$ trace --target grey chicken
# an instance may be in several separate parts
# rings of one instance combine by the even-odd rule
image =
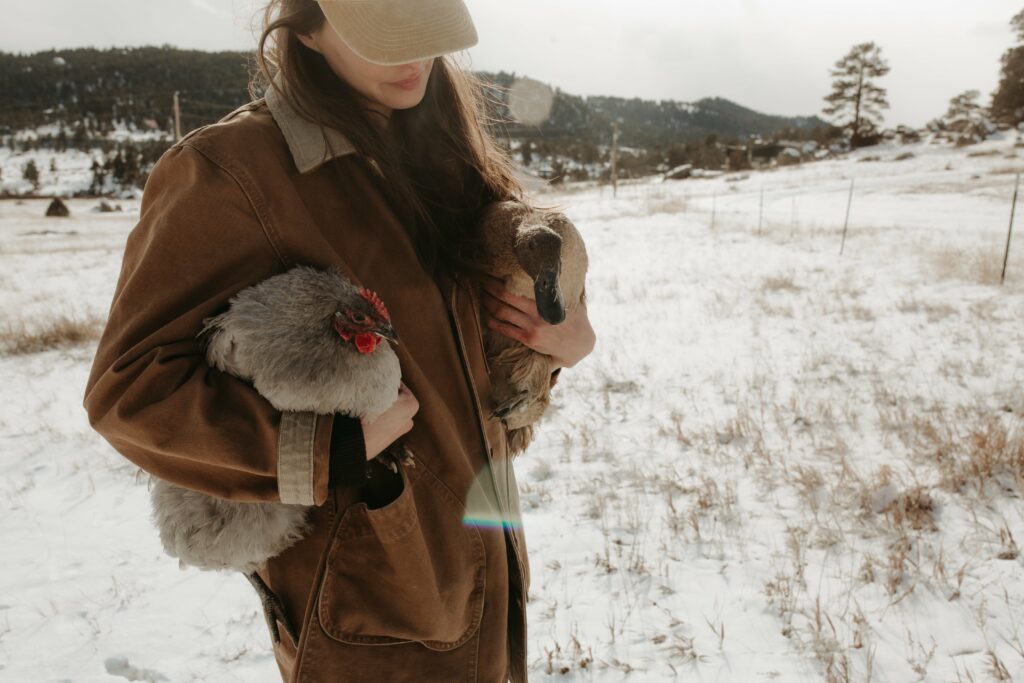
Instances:
[[[567,312],[582,304],[585,296],[585,282],[588,260],[583,239],[571,221],[562,213],[537,209],[519,201],[492,202],[481,214],[483,243],[483,267],[493,276],[502,279],[506,290],[513,294],[535,299],[540,318],[552,324],[564,322]],[[491,374],[491,415],[502,418],[507,432],[510,451],[513,455],[523,452],[533,439],[533,426],[549,406],[551,381],[550,356],[535,351],[516,340],[488,328],[484,333],[485,349]]]
[[[386,308],[376,293],[354,286],[336,267],[325,271],[300,265],[236,293],[225,313],[205,319],[201,332],[209,365],[252,383],[255,389],[279,411],[310,411],[320,414],[340,413],[372,421],[397,400],[401,379],[399,359],[385,340],[398,342]],[[260,595],[273,639],[280,640],[274,619],[279,619],[296,642],[297,635],[276,598],[254,569],[295,543],[308,532],[307,505],[232,501],[181,487],[154,477],[152,492],[153,517],[166,553],[179,559],[179,566],[191,565],[203,570],[235,569],[244,573]]]

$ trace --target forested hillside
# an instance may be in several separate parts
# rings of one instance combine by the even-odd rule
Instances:
[[[99,49],[85,48],[24,54],[0,53],[0,86],[5,95],[0,104],[0,140],[14,152],[35,150],[100,152],[103,158],[95,161],[93,189],[104,186],[103,173],[113,175],[119,185],[136,185],[174,137],[173,94],[178,93],[182,133],[214,121],[250,99],[249,80],[256,67],[254,55],[238,51],[206,52],[164,46]],[[643,176],[685,163],[718,169],[725,163],[727,147],[748,141],[752,137],[824,140],[837,132],[817,117],[785,117],[765,115],[721,98],[706,98],[693,103],[601,96],[581,97],[554,87],[550,117],[538,125],[522,125],[513,120],[508,104],[509,91],[522,74],[480,72],[476,75],[494,86],[488,89],[489,121],[500,140],[516,153],[517,159],[540,175],[555,180],[607,177],[614,122],[619,125],[619,177]],[[118,163],[139,171],[117,174]]]

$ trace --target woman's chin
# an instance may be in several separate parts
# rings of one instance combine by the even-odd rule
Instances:
[[[392,92],[383,103],[391,109],[395,110],[400,109],[408,109],[417,106],[423,99],[424,93],[420,92],[414,92],[396,93]]]

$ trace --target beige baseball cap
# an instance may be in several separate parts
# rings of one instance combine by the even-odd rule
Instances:
[[[397,65],[425,59],[465,49],[478,43],[477,32],[463,0],[317,0],[327,20],[342,40],[357,54],[368,61],[384,65]]]

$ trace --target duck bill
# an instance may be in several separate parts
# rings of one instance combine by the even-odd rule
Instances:
[[[542,319],[551,324],[561,324],[565,318],[565,311],[560,290],[558,284],[558,270],[543,270],[534,282],[534,290],[538,313]]]

